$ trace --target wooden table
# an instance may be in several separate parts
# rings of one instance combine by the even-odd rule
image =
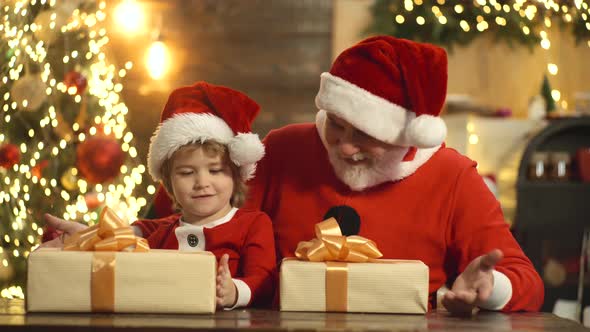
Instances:
[[[557,331],[561,332],[590,331],[578,323],[547,313],[528,313],[506,314],[491,312],[483,312],[468,318],[453,317],[443,311],[430,312],[426,315],[353,314],[333,313],[286,312],[250,309],[246,310],[222,311],[212,315],[166,315],[144,314],[75,314],[25,313],[23,300],[0,300],[0,332],[21,331],[58,331],[62,332],[79,331],[184,331],[237,330],[239,329],[250,330],[283,331],[296,330],[321,331],[325,330],[336,331],[352,330],[357,331],[529,331]]]

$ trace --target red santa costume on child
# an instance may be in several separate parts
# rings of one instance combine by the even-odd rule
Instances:
[[[251,124],[260,107],[245,95],[237,91],[203,82],[199,82],[191,86],[180,88],[172,92],[161,116],[161,123],[151,140],[148,157],[148,170],[156,181],[162,180],[161,165],[179,148],[192,142],[203,142],[207,140],[214,140],[227,146],[231,161],[239,166],[240,174],[245,181],[254,175],[256,164],[264,154],[264,147],[256,135],[251,133]],[[161,219],[136,221],[133,225],[148,241],[151,248],[166,249],[178,249],[186,251],[211,251],[219,260],[224,253],[229,255],[229,268],[238,292],[238,299],[234,307],[269,303],[273,290],[273,279],[276,263],[272,226],[269,218],[265,213],[246,209],[238,209],[234,207],[227,215],[203,225],[194,225],[183,222],[180,213]]]

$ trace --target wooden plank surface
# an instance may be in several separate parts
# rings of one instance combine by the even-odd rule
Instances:
[[[589,331],[574,321],[563,319],[548,313],[525,313],[505,314],[494,312],[482,312],[472,317],[454,317],[443,311],[437,311],[422,315],[357,314],[335,313],[282,312],[278,311],[249,309],[245,310],[221,311],[211,315],[98,314],[57,314],[45,313],[25,314],[23,300],[0,300],[0,332],[23,331],[123,331],[202,331],[225,330],[255,330],[278,331],[304,330],[313,331],[344,331],[348,330],[363,331],[556,331],[563,332]]]

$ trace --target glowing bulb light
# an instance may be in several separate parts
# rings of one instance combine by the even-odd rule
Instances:
[[[131,33],[137,33],[143,27],[144,21],[144,14],[142,9],[140,5],[134,0],[123,0],[116,8],[114,14],[117,24],[121,26],[126,32]]]
[[[167,46],[161,41],[154,41],[150,46],[147,52],[146,57],[146,66],[148,70],[149,75],[154,79],[158,80],[164,77],[168,70],[169,64],[169,54]]]

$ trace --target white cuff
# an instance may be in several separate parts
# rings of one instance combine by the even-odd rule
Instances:
[[[243,281],[238,279],[232,278],[232,282],[233,281],[237,291],[237,300],[234,306],[229,308],[224,308],[224,310],[232,310],[238,307],[244,307],[248,305],[250,301],[251,297],[251,291],[248,285]]]
[[[490,310],[501,310],[510,300],[512,296],[512,285],[510,279],[504,274],[496,270],[492,270],[494,281],[493,288],[489,298],[483,303],[479,307],[483,309]]]

